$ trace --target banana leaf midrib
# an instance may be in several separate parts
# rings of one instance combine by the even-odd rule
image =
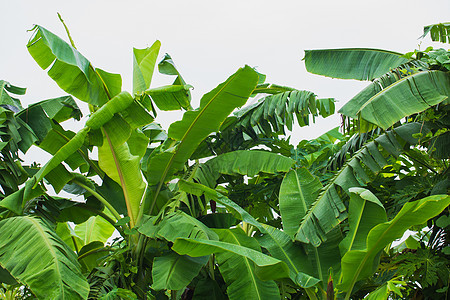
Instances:
[[[253,271],[251,267],[247,257],[242,257],[243,260],[244,258],[245,264],[246,266],[251,276],[250,276],[256,291],[258,295],[257,299],[262,299],[260,294],[256,280],[254,276]],[[244,247],[238,240],[233,232],[229,231],[229,233],[233,238],[235,241],[237,245]]]
[[[108,142],[108,145],[110,149],[120,180],[122,188],[129,217],[130,217],[130,227],[134,227],[135,223],[135,217],[132,210],[127,186],[125,181],[120,163],[118,159],[114,148],[112,144],[109,136],[105,128],[102,128],[102,132],[103,131]]]

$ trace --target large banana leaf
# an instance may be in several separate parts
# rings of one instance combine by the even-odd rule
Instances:
[[[280,187],[279,202],[280,212],[282,219],[284,232],[293,238],[299,227],[302,220],[309,208],[316,198],[322,186],[318,178],[309,173],[309,171],[305,168],[302,168],[293,170],[286,174]]]
[[[285,126],[288,130],[292,130],[294,122],[294,114],[300,126],[309,125],[310,116],[314,123],[314,118],[319,115],[326,117],[334,113],[334,98],[319,99],[313,92],[292,89],[291,90],[278,93],[262,98],[256,103],[240,110],[235,114],[237,118],[236,124],[229,129],[240,128],[249,135],[254,138],[260,133],[264,133],[265,137],[270,137],[276,134],[285,134]]]
[[[195,257],[191,257],[187,255],[179,255],[173,252],[164,256],[156,257],[153,262],[152,273],[153,284],[152,282],[151,288],[155,290],[162,290],[166,289],[173,290],[180,290],[189,284],[198,274],[201,269],[206,263],[209,257],[207,256]]]
[[[397,215],[391,221],[381,223],[371,229],[366,237],[359,236],[366,239],[366,248],[359,250],[350,250],[343,256],[341,261],[342,269],[342,281],[339,288],[348,293],[347,300],[356,282],[369,276],[374,272],[376,268],[379,254],[388,244],[402,236],[406,230],[415,225],[419,225],[424,223],[431,218],[437,215],[450,204],[450,196],[446,195],[434,195],[412,202],[406,203]]]
[[[404,58],[401,53],[377,49],[351,48],[343,49],[306,50],[304,59],[306,68],[309,72],[320,75],[336,78],[363,80],[372,80],[381,76],[388,72],[390,69],[395,68],[409,60]]]
[[[39,299],[87,299],[89,291],[89,285],[84,277],[81,273],[80,267],[75,254],[67,245],[62,242],[58,235],[39,219],[27,216],[10,218],[0,221],[0,263],[5,268],[18,280],[28,286]]]
[[[360,250],[366,248],[366,238],[369,232],[372,228],[380,223],[387,221],[387,216],[384,207],[375,195],[374,195],[368,190],[361,188],[352,188],[349,190],[351,193],[349,204],[349,214],[348,218],[349,226],[349,230],[345,238],[340,245],[341,254],[343,255],[350,250]]]
[[[255,263],[257,267],[256,275],[263,280],[274,280],[289,277],[289,269],[285,263],[279,260],[252,249],[242,246],[230,243],[212,240],[185,238],[177,238],[172,246],[172,250],[182,255],[188,255],[194,257],[209,255],[214,253],[229,252],[246,257]]]
[[[139,49],[133,48],[133,93],[140,93],[148,89],[150,86],[157,58],[161,45],[160,41],[156,40],[152,46],[144,49]]]
[[[396,82],[385,89],[379,92],[362,105],[358,112],[361,118],[386,130],[389,127],[403,118],[410,115],[421,112],[432,106],[436,105],[447,99],[450,94],[450,73],[439,71],[430,71],[426,72],[421,72],[404,78]]]
[[[181,237],[186,238],[196,238],[217,240],[218,238],[216,234],[209,228],[193,217],[181,211],[177,211],[164,217],[164,218],[159,224],[155,225],[153,218],[148,218],[139,226],[138,231],[143,234],[151,238],[163,238],[173,243],[176,239]]]
[[[256,150],[237,151],[229,152],[215,157],[200,165],[194,177],[203,183],[214,182],[219,178],[220,174],[235,175],[246,175],[252,177],[260,173],[270,174],[274,174],[282,172],[287,172],[294,165],[295,161],[288,157],[265,151]]]
[[[91,104],[101,106],[120,91],[122,82],[120,75],[109,73],[99,69],[95,69],[87,59],[74,48],[60,38],[41,26],[37,25],[33,29],[34,33],[27,45],[29,51],[31,55],[42,69],[50,68],[48,72],[49,76],[65,91],[81,100]]]
[[[146,186],[140,168],[140,161],[142,157],[133,154],[126,141],[121,144],[115,143],[113,139],[117,136],[117,131],[113,131],[111,127],[103,129],[104,138],[104,142],[102,146],[98,148],[99,162],[100,168],[112,179],[122,187],[127,209],[128,215],[130,218],[130,223],[132,227],[134,226],[139,212],[139,207],[145,191]]]
[[[426,134],[427,130],[421,123],[408,123],[403,125],[385,133],[374,140],[366,144],[352,156],[334,177],[327,182],[329,182],[322,190],[304,217],[296,234],[295,239],[305,243],[310,243],[315,246],[319,246],[322,241],[326,240],[326,234],[347,218],[347,213],[341,197],[338,193],[337,187],[341,188],[348,194],[351,187],[360,187],[367,183],[388,164],[389,155],[396,157],[400,154],[400,150],[407,144],[415,144],[419,141],[412,136],[417,133],[421,133]]]
[[[388,72],[379,78],[372,81],[367,87],[362,90],[355,96],[346,103],[338,112],[350,118],[357,118],[359,110],[366,102],[378,93],[408,75],[414,74],[419,72],[425,70],[423,63],[420,61],[410,61]]]
[[[276,283],[272,280],[263,281],[257,277],[255,263],[248,258],[231,252],[216,253],[216,257],[219,269],[227,285],[227,294],[230,300],[249,299],[280,299],[280,294]],[[258,251],[260,251],[260,247],[255,239],[248,236],[239,228],[217,230],[220,240],[224,242],[237,245]]]
[[[172,123],[169,129],[169,138],[174,139],[174,145],[178,141],[176,148],[153,156],[149,161],[147,176],[149,184],[153,185],[167,181],[176,171],[182,169],[184,164],[195,150],[202,140],[206,138],[210,133],[218,130],[221,124],[234,109],[243,105],[247,100],[257,83],[258,77],[257,73],[249,66],[239,69],[239,70],[216,88],[202,97],[199,110],[185,112],[182,120]]]
[[[294,243],[286,233],[274,227],[263,224],[264,228],[266,229],[266,233],[256,237],[261,246],[267,249],[272,256],[283,261],[288,265],[290,272],[290,279],[301,287],[306,288],[314,286],[319,280],[307,274],[313,274],[312,266],[308,258],[302,245]]]

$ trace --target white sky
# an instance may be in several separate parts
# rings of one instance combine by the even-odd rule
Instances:
[[[55,13],[60,12],[68,27],[79,51],[91,61],[94,66],[122,75],[124,90],[132,91],[132,47],[145,48],[158,39],[162,42],[160,57],[169,52],[186,81],[195,87],[193,94],[193,106],[197,107],[200,96],[212,89],[245,64],[256,67],[261,72],[267,74],[267,82],[279,84],[312,91],[321,97],[333,97],[338,100],[337,109],[367,84],[355,81],[330,79],[307,73],[301,60],[305,49],[356,47],[378,48],[402,52],[408,52],[418,47],[424,25],[450,21],[450,0],[389,0],[294,1],[282,0],[274,1],[234,0],[224,1],[202,0],[180,1],[115,1],[80,0],[68,1],[38,1],[2,0],[0,23],[1,32],[0,57],[0,78],[16,85],[28,88],[27,95],[21,98],[24,105],[65,94],[34,61],[27,52],[26,45],[31,33],[26,31],[37,23],[67,40],[64,30]],[[303,128],[294,131],[293,141],[318,136],[327,130],[339,125],[338,116],[320,121],[316,126]],[[152,87],[169,84],[173,79],[155,72]],[[156,120],[166,126],[181,115],[165,115]],[[428,37],[421,46],[423,50],[428,45],[443,47],[440,43],[432,43]]]

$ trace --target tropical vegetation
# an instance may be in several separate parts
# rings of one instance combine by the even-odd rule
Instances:
[[[306,51],[304,61],[309,72],[330,77],[370,81],[368,85],[341,108],[343,124],[316,138],[291,145],[289,135],[294,126],[307,126],[319,118],[335,114],[335,99],[317,97],[313,92],[264,82],[266,76],[245,65],[201,98],[199,108],[192,108],[190,88],[168,53],[157,63],[161,44],[157,40],[151,47],[133,50],[133,92],[122,91],[122,76],[97,68],[78,51],[67,29],[70,44],[37,24],[27,45],[30,54],[67,95],[38,102],[23,109],[19,98],[26,90],[0,80],[0,283],[0,296],[5,299],[378,299],[447,299],[450,285],[449,198],[450,54],[448,50],[428,48],[404,54],[376,49],[334,49]],[[53,155],[45,165],[26,165],[22,159],[33,145]],[[425,27],[423,39],[429,33],[434,41],[449,42],[449,22]],[[74,132],[63,127],[64,121],[83,119],[78,100],[88,104],[89,116],[81,130]],[[157,122],[159,111],[183,111],[183,116],[166,130]],[[173,84],[160,87],[150,86],[156,65],[160,74],[174,77]],[[408,229],[409,237],[398,242]]]

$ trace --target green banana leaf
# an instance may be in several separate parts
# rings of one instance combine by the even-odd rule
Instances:
[[[289,277],[289,268],[284,262],[247,247],[242,246],[230,243],[212,240],[185,238],[177,238],[171,249],[181,255],[188,255],[194,257],[209,255],[215,253],[230,252],[247,258],[255,263],[257,267],[256,274],[262,280],[274,280]]]
[[[431,218],[437,215],[450,204],[450,196],[446,195],[434,195],[412,202],[406,203],[397,215],[391,221],[378,224],[370,230],[366,238],[366,248],[359,250],[350,250],[343,256],[341,261],[342,271],[342,281],[338,287],[347,292],[348,298],[356,282],[369,276],[373,273],[378,265],[379,255],[382,250],[390,243],[402,236],[406,230],[415,225],[419,225],[424,223]]]
[[[160,48],[162,43],[158,40],[153,43],[153,46],[143,49],[133,48],[133,94],[140,93],[148,89],[150,86]]]
[[[208,260],[209,256],[193,257],[186,255],[179,255],[173,252],[166,255],[156,257],[153,262],[152,275],[153,282],[151,288],[155,290],[162,290],[166,289],[171,290],[180,290],[189,284],[198,274],[201,269],[206,263]]]
[[[189,110],[190,106],[190,101],[189,103],[191,85],[185,84],[187,85],[169,85],[156,88],[152,88],[145,91],[145,94],[151,97],[155,104],[160,110],[167,111],[178,110],[182,109]]]
[[[430,34],[432,41],[436,41],[444,43],[450,43],[450,22],[445,22],[447,23],[441,23],[429,25],[424,27],[424,34],[419,38],[423,38],[427,35]]]
[[[292,131],[295,115],[300,126],[305,126],[310,124],[310,116],[313,122],[316,116],[320,115],[326,117],[334,113],[334,98],[319,99],[313,92],[292,89],[291,90],[278,93],[264,97],[254,104],[244,108],[235,113],[237,120],[235,125],[229,129],[240,128],[253,138],[256,138],[259,133],[263,133],[267,138],[276,134],[285,134],[285,126],[288,130]]]
[[[349,217],[348,215],[349,230],[346,236],[340,244],[341,255],[343,255],[350,250],[360,250],[366,248],[366,238],[369,232],[374,226],[387,221],[387,216],[383,206],[376,196],[372,194],[369,190],[362,188],[350,188],[349,190],[351,193],[349,204]]]
[[[263,225],[266,230],[266,233],[256,237],[261,246],[267,249],[272,256],[283,261],[288,265],[290,272],[290,279],[295,283],[303,288],[308,288],[313,286],[321,280],[307,274],[313,274],[312,266],[308,258],[302,245],[293,243],[289,236],[285,232],[271,226],[264,224]]]
[[[272,280],[263,281],[258,277],[256,267],[254,262],[248,258],[232,252],[222,252],[215,255],[220,271],[227,285],[227,294],[230,300],[247,299],[280,299],[280,293],[276,283]],[[221,241],[230,244],[248,248],[256,251],[260,251],[260,247],[254,239],[246,235],[243,230],[238,227],[233,229],[222,229],[217,231]]]
[[[378,93],[408,75],[415,74],[426,69],[425,65],[420,61],[410,61],[390,71],[385,74],[379,78],[373,80],[367,87],[362,90],[355,96],[346,103],[338,112],[350,118],[357,118],[359,110],[366,102]]]
[[[10,96],[9,93],[16,95],[24,95],[26,91],[26,88],[23,88],[15,86],[6,81],[2,80],[0,80],[0,103],[1,105],[5,105],[9,107],[13,107],[15,110],[11,109],[15,112],[18,110],[22,109],[22,106],[19,100],[15,98]]]
[[[78,252],[84,244],[80,237],[77,236],[77,235],[67,222],[63,222],[65,223],[57,223],[56,227],[55,232],[65,244],[69,246],[72,250]]]
[[[69,141],[57,152],[54,155],[34,176],[36,178],[36,182],[35,186],[51,171],[57,167],[62,162],[69,157],[79,149],[82,147],[89,131],[89,127],[85,127],[76,133],[77,134]]]
[[[173,243],[178,238],[182,237],[185,238],[196,238],[217,240],[218,238],[216,234],[209,228],[201,222],[189,215],[181,211],[177,211],[164,217],[164,219],[157,225],[154,224],[154,218],[148,218],[139,226],[138,231],[143,234],[151,238],[162,238]]]
[[[375,140],[365,144],[361,149],[355,152],[351,158],[347,160],[345,164],[328,183],[322,190],[304,217],[296,233],[295,239],[305,243],[310,243],[317,248],[322,241],[326,240],[326,234],[347,218],[347,213],[346,208],[343,203],[343,196],[339,195],[336,189],[340,187],[349,195],[349,189],[353,187],[360,187],[366,184],[388,164],[388,160],[399,155],[404,146],[408,144],[417,144],[418,139],[413,137],[414,134],[421,133],[426,134],[429,130],[419,123],[407,123],[376,138]]]
[[[221,174],[232,175],[246,175],[252,177],[260,173],[269,174],[274,174],[288,171],[294,165],[295,161],[288,157],[265,151],[257,150],[238,150],[219,155],[207,161],[199,166],[194,176],[200,182],[213,187]]]
[[[381,76],[390,71],[390,69],[395,68],[408,61],[408,59],[403,57],[401,53],[377,49],[353,48],[346,48],[342,49],[306,50],[304,59],[307,71],[311,73],[335,78],[365,80],[372,80]]]
[[[36,218],[28,216],[21,216],[7,219],[0,221],[0,264],[9,271],[14,278],[30,287],[31,291],[40,299],[87,299],[89,291],[89,285],[82,273],[75,253],[60,239],[56,233],[52,230],[42,221]]]
[[[100,168],[112,179],[122,187],[128,214],[130,218],[130,223],[132,228],[136,224],[136,220],[138,216],[140,204],[144,194],[146,186],[140,168],[140,161],[142,157],[132,154],[130,148],[126,142],[119,144],[120,143],[115,143],[113,139],[118,137],[118,131],[111,127],[102,129],[104,136],[104,142],[102,146],[98,148],[99,164]],[[110,124],[118,124],[114,122]]]
[[[75,234],[80,238],[84,246],[92,242],[97,241],[104,243],[111,237],[115,229],[114,226],[100,216],[91,216],[86,222],[76,225],[74,229]]]
[[[308,210],[310,206],[315,200],[322,187],[322,185],[317,177],[313,176],[306,168],[301,168],[299,169],[293,170],[286,174],[280,187],[279,200],[279,206],[282,219],[284,232],[293,238],[298,229],[301,222]]]
[[[185,112],[182,120],[171,124],[168,134],[171,139],[178,142],[175,149],[157,154],[150,159],[147,170],[147,178],[150,185],[161,184],[169,180],[171,175],[182,168],[184,164],[195,150],[202,140],[204,139],[211,133],[218,130],[221,124],[234,109],[243,105],[247,100],[257,83],[258,77],[257,73],[247,65],[246,67],[240,69],[223,83],[210,92],[204,95],[201,100],[199,109]]]
[[[63,90],[81,100],[90,104],[101,106],[114,96],[121,90],[122,80],[120,75],[109,73],[99,69],[95,69],[89,61],[79,52],[60,38],[43,27],[37,25],[32,29],[33,35],[27,45],[28,51],[41,68],[45,70],[49,68],[48,74]]]
[[[404,78],[398,81],[376,94],[360,107],[358,113],[361,118],[386,130],[386,129],[405,117],[414,114],[419,113],[430,107],[438,104],[447,99],[450,94],[450,73],[439,71],[428,71],[426,72],[420,72]]]

